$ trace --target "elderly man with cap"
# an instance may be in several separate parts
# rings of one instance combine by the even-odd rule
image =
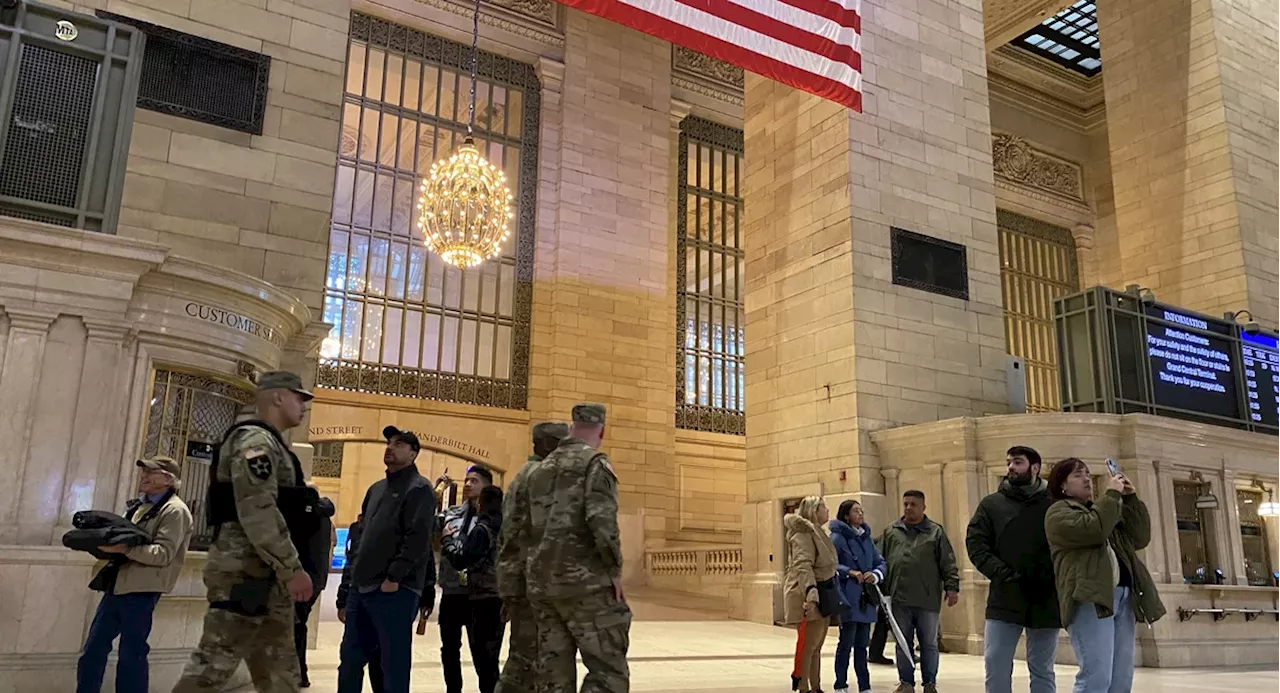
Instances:
[[[525,574],[528,538],[523,532],[526,523],[514,523],[509,520],[516,511],[515,499],[521,492],[527,478],[569,433],[568,426],[558,422],[544,422],[534,425],[532,433],[533,452],[511,482],[504,500],[503,514],[508,519],[503,525],[500,537],[497,570],[499,592],[510,627],[508,642],[508,655],[498,683],[498,693],[531,693],[539,688],[538,667],[538,635],[537,626],[527,592]]]
[[[210,467],[209,516],[217,535],[209,550],[204,576],[209,602],[201,639],[173,693],[199,693],[221,691],[241,662],[245,660],[258,693],[297,693],[300,683],[299,663],[294,646],[294,602],[309,602],[313,592],[312,580],[303,566],[290,532],[299,534],[300,542],[314,530],[314,505],[319,499],[314,490],[307,487],[299,463],[281,434],[301,424],[312,394],[303,389],[299,375],[277,370],[262,374],[258,379],[255,404],[258,418],[237,423],[226,433]]]
[[[350,587],[345,606],[345,628],[340,650],[337,693],[359,693],[363,686],[365,664],[371,656],[378,656],[384,679],[381,693],[409,693],[414,618],[427,602],[421,598],[425,590],[434,590],[434,564],[432,560],[431,543],[435,512],[435,497],[431,483],[420,474],[415,462],[421,446],[416,433],[388,426],[382,431],[387,443],[383,456],[387,477],[374,483],[367,491],[360,510],[364,518],[360,544],[350,565]]]
[[[108,656],[117,635],[120,639],[116,678],[116,693],[146,693],[149,689],[148,642],[154,611],[162,594],[172,590],[182,569],[193,526],[193,518],[188,506],[176,495],[181,471],[178,464],[171,458],[161,456],[137,461],[139,470],[138,496],[128,502],[125,517],[151,536],[150,543],[134,546],[105,546],[100,550],[119,556],[105,569],[114,572],[114,581],[108,580],[78,663],[76,693],[101,693]]]
[[[525,576],[527,593],[538,625],[541,678],[550,693],[573,692],[577,683],[575,653],[580,653],[588,671],[581,688],[582,693],[626,693],[629,689],[629,670],[626,658],[631,617],[621,586],[622,557],[618,524],[617,477],[606,455],[598,450],[605,433],[605,406],[598,404],[580,404],[573,407],[570,433],[546,458],[527,474],[513,500],[508,523],[515,525],[526,544]]]

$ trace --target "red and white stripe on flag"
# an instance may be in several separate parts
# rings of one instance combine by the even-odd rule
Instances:
[[[559,0],[561,3],[722,60],[793,87],[829,99],[861,112],[860,0]]]

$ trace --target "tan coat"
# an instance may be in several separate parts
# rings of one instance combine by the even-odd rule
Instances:
[[[120,568],[113,593],[120,594],[151,592],[167,593],[173,589],[181,572],[192,532],[193,518],[188,506],[175,494],[154,518],[137,525],[152,534],[152,543],[131,548],[125,555],[130,560]],[[134,514],[135,521],[146,515],[152,504],[144,502]]]
[[[837,556],[834,545],[827,534],[799,515],[790,513],[783,519],[784,531],[789,551],[787,566],[784,581],[784,619],[787,624],[798,624],[804,620],[804,610],[806,603],[818,603],[816,583],[834,577],[837,567]],[[823,618],[815,612],[813,619]]]

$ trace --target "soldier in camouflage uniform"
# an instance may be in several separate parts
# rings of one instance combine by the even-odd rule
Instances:
[[[209,552],[204,577],[210,607],[204,620],[202,638],[173,691],[177,693],[219,692],[243,659],[246,663],[258,693],[297,693],[300,685],[300,671],[293,640],[294,602],[305,602],[312,596],[312,582],[302,565],[277,502],[280,487],[296,485],[301,477],[294,458],[283,443],[279,433],[301,424],[311,394],[303,389],[298,375],[277,370],[260,376],[255,398],[259,421],[234,429],[220,447],[215,482],[231,482],[238,521],[221,524]]]
[[[605,408],[599,404],[579,404],[573,408],[570,435],[545,459],[526,475],[507,522],[522,525],[521,533],[526,540],[526,587],[538,626],[542,689],[549,693],[574,693],[576,685],[575,651],[580,653],[588,671],[581,689],[583,693],[626,693],[629,689],[628,649],[631,612],[624,599],[621,586],[622,558],[617,517],[617,479],[606,455],[597,450],[604,436]]]
[[[514,523],[508,520],[502,525],[497,566],[499,591],[510,626],[508,641],[508,654],[496,691],[498,693],[533,693],[541,688],[538,676],[538,639],[537,624],[527,595],[525,575],[528,538],[523,532],[525,523]],[[510,483],[504,503],[503,515],[509,519],[515,512],[514,498],[518,495],[527,477],[570,433],[566,424],[555,422],[544,422],[534,426],[532,434],[533,453]]]

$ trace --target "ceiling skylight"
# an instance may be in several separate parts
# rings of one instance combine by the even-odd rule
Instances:
[[[1093,76],[1101,70],[1096,4],[1091,0],[1080,0],[1074,4],[1013,41],[1013,45],[1021,47],[1086,76]]]

